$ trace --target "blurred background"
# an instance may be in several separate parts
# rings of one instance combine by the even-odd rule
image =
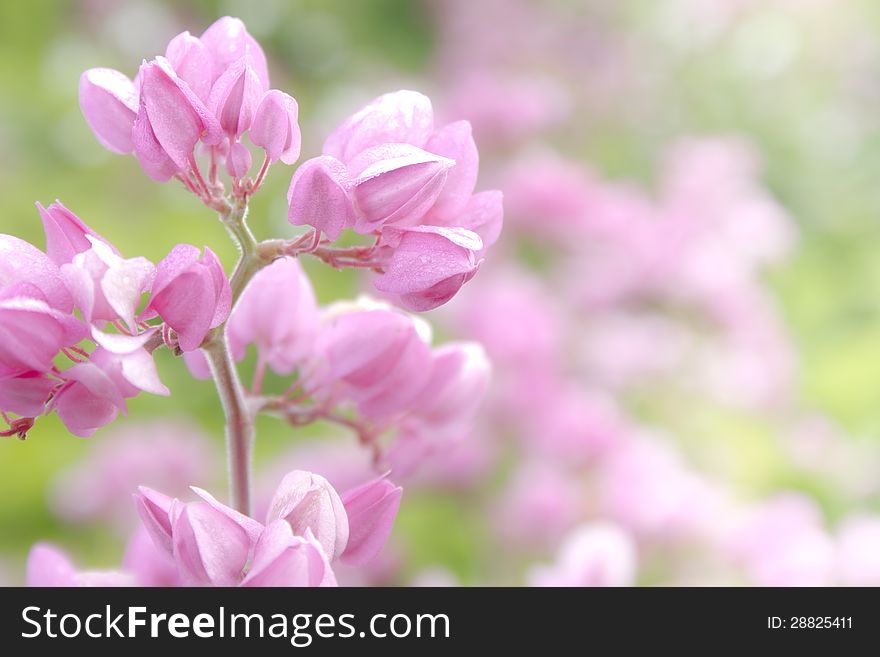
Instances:
[[[230,270],[236,254],[219,223],[177,184],[157,185],[144,176],[134,158],[111,155],[96,142],[77,108],[77,79],[85,68],[108,65],[133,76],[141,60],[162,52],[169,39],[185,28],[198,35],[220,15],[240,16],[267,53],[273,86],[294,94],[300,105],[304,159],[319,153],[323,139],[340,120],[380,93],[409,87],[431,95],[438,118],[471,120],[482,160],[478,189],[501,188],[505,192],[506,230],[477,277],[448,306],[428,314],[438,340],[480,339],[494,362],[495,379],[477,426],[408,480],[392,546],[356,583],[549,584],[576,570],[586,583],[693,584],[880,584],[880,204],[880,4],[867,0],[660,0],[653,2],[450,0],[124,2],[30,2],[0,4],[0,229],[43,246],[35,203],[59,199],[123,251],[158,261],[177,241],[211,245]],[[123,549],[132,480],[177,490],[185,483],[224,490],[221,413],[211,383],[193,381],[182,362],[163,352],[157,361],[171,398],[142,395],[130,402],[130,415],[85,441],[68,435],[55,417],[42,418],[26,442],[0,442],[0,580],[20,583],[24,557],[34,541],[54,540],[91,568],[117,565]],[[256,461],[270,491],[286,465],[341,471],[361,459],[353,437],[321,425],[295,431],[275,420],[260,418]],[[257,237],[291,235],[284,196],[293,170],[277,165],[250,210]],[[304,261],[322,304],[368,290],[355,274]],[[570,563],[592,549],[606,568],[594,577]]]

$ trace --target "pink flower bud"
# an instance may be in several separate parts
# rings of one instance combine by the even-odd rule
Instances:
[[[206,144],[213,145],[219,143],[224,136],[219,123],[189,86],[179,77],[164,57],[157,57],[154,61],[143,64],[140,71],[141,85],[139,110],[134,133],[136,155],[148,174],[158,180],[170,178],[176,171],[168,175],[170,167],[161,157],[162,151],[176,167],[177,171],[183,170],[188,166],[196,144],[201,140]],[[151,143],[150,132],[156,142]],[[145,122],[150,126],[148,132]]]
[[[143,526],[149,534],[157,548],[163,550],[169,557],[173,555],[172,534],[172,527],[170,515],[173,499],[159,492],[144,486],[140,486],[137,493],[133,495],[136,509]]]
[[[305,536],[307,530],[311,530],[327,556],[332,560],[339,557],[345,549],[349,534],[348,519],[342,502],[338,494],[326,479],[318,475],[299,470],[295,470],[287,474],[280,483],[272,500],[267,516],[267,524],[279,519],[287,520],[296,536]]]
[[[14,413],[22,417],[36,417],[42,413],[50,393],[56,383],[49,379],[45,374],[31,371],[19,374],[10,373],[0,374],[0,410],[10,413]]]
[[[73,345],[83,339],[86,333],[84,325],[74,316],[60,312],[48,304],[45,297],[38,288],[27,283],[19,283],[0,289],[0,347],[0,374],[22,374],[28,372],[46,373],[52,366],[52,361],[61,347]]]
[[[449,171],[447,180],[431,212],[444,217],[452,217],[463,208],[470,198],[476,185],[479,166],[479,156],[473,137],[470,123],[466,121],[458,121],[447,125],[433,135],[426,143],[425,150],[455,161],[455,166]]]
[[[289,210],[288,221],[294,225],[310,225],[321,231],[332,241],[338,238],[342,230],[353,225],[354,219],[349,193],[350,186],[347,170],[339,160],[329,156],[322,156],[308,160],[300,165],[293,175],[288,193]]]
[[[448,171],[455,165],[454,161],[407,144],[386,144],[368,149],[353,159],[348,166],[352,181],[352,195],[357,216],[354,227],[357,232],[368,234],[388,224],[407,226],[416,224],[432,207],[445,185]]]
[[[400,312],[385,310],[346,312],[332,318],[320,333],[315,349],[316,371],[311,384],[324,394],[332,394],[356,403],[359,413],[367,417],[383,417],[405,409],[426,382],[430,372],[430,350],[412,318]]]
[[[473,277],[479,267],[474,254],[482,249],[482,242],[477,234],[465,229],[422,226],[404,231],[399,244],[391,255],[383,275],[373,282],[378,290],[397,296],[404,307],[419,312],[430,310],[447,302],[457,293],[461,286]]]
[[[46,238],[46,253],[53,262],[59,266],[71,262],[76,255],[91,248],[92,244],[86,236],[92,237],[109,244],[58,200],[45,209],[39,202],[36,205],[42,221]]]
[[[248,573],[240,585],[247,587],[303,587],[336,586],[336,580],[328,559],[321,546],[312,533],[310,529],[306,529],[304,536],[295,536],[289,523],[282,520],[277,520],[267,525],[256,544],[253,561]]]
[[[112,422],[120,412],[127,413],[124,397],[110,376],[98,365],[91,362],[79,363],[64,371],[63,375],[66,381],[49,404],[49,410],[54,410],[69,431],[78,437],[90,437],[100,428]]]
[[[228,67],[224,73],[216,80],[211,90],[208,106],[219,122],[221,127],[233,142],[250,128],[255,112],[266,89],[262,84],[252,66],[249,56],[243,56]]]
[[[325,141],[323,150],[325,154],[333,156],[347,164],[360,153],[369,148],[390,143],[409,144],[420,148],[424,146],[433,132],[433,111],[430,100],[424,95],[414,91],[403,90],[382,95],[343,122]]]
[[[310,282],[296,258],[281,258],[256,274],[244,291],[230,317],[228,325],[228,333],[231,350],[236,360],[243,360],[248,344],[256,344],[260,361],[269,365],[278,375],[287,376],[311,354],[318,331],[319,319],[315,296]]]
[[[257,146],[264,149],[271,162],[279,160],[291,166],[300,156],[301,135],[298,123],[298,106],[294,98],[283,92],[274,89],[268,91],[263,97],[256,111],[249,133],[251,141]]]
[[[253,543],[247,531],[235,520],[205,502],[182,503],[175,499],[170,510],[173,557],[182,581],[189,586],[235,586],[240,582],[253,552]]]
[[[213,59],[206,46],[197,38],[186,31],[173,38],[169,43],[166,49],[165,56],[180,79],[187,83],[192,91],[204,102],[208,100],[213,80]]]
[[[214,253],[206,246],[202,255],[196,246],[181,244],[174,247],[167,257],[159,263],[155,280],[152,287],[150,302],[144,312],[145,316],[159,315],[178,335],[180,347],[184,352],[193,350],[199,347],[210,329],[222,324],[229,315],[231,304],[231,289],[221,264]]]
[[[579,528],[564,543],[559,555],[557,563],[552,566],[535,568],[530,577],[532,586],[571,587],[600,586],[629,586],[634,583],[637,564],[636,547],[631,537],[616,526],[608,524],[597,523]]]
[[[106,149],[120,154],[131,153],[134,149],[132,131],[138,108],[138,93],[132,81],[119,71],[106,68],[94,68],[86,71],[81,75],[79,83],[79,101],[81,110],[86,121],[98,140]]]
[[[210,54],[213,62],[213,69],[212,82],[218,79],[229,66],[247,54],[251,59],[251,64],[264,89],[269,88],[269,79],[265,55],[257,42],[247,31],[243,22],[239,19],[226,16],[217,20],[201,35],[200,40],[205,46]]]
[[[237,142],[231,145],[226,158],[226,166],[228,174],[234,179],[240,179],[246,176],[252,165],[252,157],[249,149],[243,143]]]
[[[14,236],[0,234],[0,288],[19,283],[25,283],[38,289],[41,297],[53,308],[68,314],[73,308],[73,299],[55,263],[44,253],[29,243]]]
[[[344,493],[343,502],[349,520],[350,532],[348,544],[341,558],[343,562],[353,566],[362,565],[373,559],[383,548],[391,532],[401,501],[402,489],[383,477]]]

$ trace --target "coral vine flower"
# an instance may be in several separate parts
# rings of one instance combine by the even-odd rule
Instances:
[[[178,335],[180,347],[184,352],[195,350],[200,346],[210,329],[218,326],[225,321],[229,314],[231,305],[231,291],[228,279],[217,256],[206,246],[203,255],[196,246],[181,244],[174,247],[170,253],[159,263],[150,301],[144,312],[145,317],[159,315]]]
[[[292,179],[288,195],[290,224],[310,225],[334,241],[346,227],[360,234],[378,234],[379,261],[376,266],[386,274],[375,281],[377,289],[393,294],[408,310],[427,311],[447,302],[475,274],[486,249],[498,239],[502,221],[501,193],[496,191],[473,194],[478,172],[479,156],[468,121],[457,121],[435,130],[432,106],[428,98],[416,92],[405,90],[383,95],[343,122],[325,142],[323,155],[303,163]]]
[[[384,479],[369,483],[345,494],[345,502],[323,477],[303,471],[293,471],[284,477],[276,492],[264,525],[219,502],[207,492],[197,488],[192,489],[202,500],[185,503],[144,487],[134,496],[138,512],[157,549],[171,559],[184,585],[209,586],[335,586],[336,580],[330,562],[340,557],[349,562],[365,563],[377,554],[388,538],[400,500],[401,489]],[[151,569],[156,558],[139,546]],[[349,543],[349,525],[354,527],[353,542]]]

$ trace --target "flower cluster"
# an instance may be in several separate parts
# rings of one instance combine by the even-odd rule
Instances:
[[[304,162],[293,174],[288,195],[290,224],[313,226],[313,239],[277,246],[276,255],[310,252],[337,267],[354,266],[378,271],[375,287],[411,310],[426,311],[446,303],[477,271],[488,248],[497,240],[502,224],[502,197],[499,191],[475,193],[479,156],[467,121],[458,121],[435,129],[431,101],[413,90],[384,94],[343,122],[326,140],[322,155]],[[301,141],[297,103],[291,96],[270,87],[265,56],[239,20],[227,17],[217,20],[199,39],[184,31],[169,43],[165,54],[143,64],[134,80],[115,70],[102,68],[85,71],[80,81],[80,107],[94,133],[105,148],[118,153],[134,153],[147,175],[160,182],[177,179],[210,206],[222,209],[224,187],[217,168],[225,164],[235,198],[242,199],[257,192],[272,162],[294,163],[299,157]],[[347,228],[376,238],[372,246],[349,249],[329,247]],[[265,156],[255,180],[249,177],[253,155],[243,139],[245,135]],[[207,177],[201,170],[199,155],[208,163]]]
[[[142,64],[134,79],[109,68],[89,69],[79,79],[79,103],[86,121],[102,145],[115,153],[132,153],[149,177],[161,183],[175,179],[217,213],[241,253],[230,278],[212,250],[179,243],[157,265],[141,257],[128,259],[60,203],[39,209],[47,236],[45,252],[12,236],[0,236],[0,405],[8,429],[3,435],[24,437],[40,414],[55,411],[72,434],[88,437],[126,411],[125,400],[143,391],[170,394],[158,377],[152,353],[162,347],[183,358],[196,377],[213,378],[225,413],[230,479],[230,507],[195,486],[199,501],[183,502],[141,485],[135,499],[144,526],[132,539],[120,572],[80,573],[60,550],[42,543],[33,549],[27,579],[34,585],[140,584],[163,585],[321,586],[335,584],[334,562],[360,566],[372,561],[389,537],[402,492],[384,476],[339,494],[325,478],[296,468],[285,476],[271,501],[265,523],[255,520],[251,510],[250,461],[257,413],[272,414],[298,427],[324,419],[353,429],[372,458],[371,478],[391,465],[403,472],[414,468],[450,435],[466,431],[487,386],[490,370],[484,351],[475,343],[451,343],[432,349],[429,325],[389,304],[365,299],[321,308],[297,258],[308,253],[334,266],[375,270],[376,288],[412,311],[426,311],[445,303],[476,273],[489,246],[498,238],[502,221],[501,192],[475,192],[479,156],[467,121],[435,128],[430,100],[414,91],[385,94],[342,124],[325,143],[324,155],[304,163],[293,175],[289,196],[289,223],[313,227],[294,238],[257,241],[246,222],[248,205],[273,163],[294,164],[302,146],[295,99],[270,87],[265,55],[239,20],[225,16],[196,38],[186,31],[171,39],[164,54]],[[133,477],[155,477],[168,466],[179,466],[187,481],[205,472],[187,459],[147,458],[122,443],[58,484],[59,495],[77,499],[79,514],[65,500],[58,512],[73,520],[118,513],[118,501]],[[243,387],[236,367],[253,345],[258,359],[252,384]],[[372,244],[342,248],[332,244],[346,228],[373,238]],[[263,378],[270,371],[289,380],[283,392],[266,392]],[[263,151],[263,164],[252,177],[253,148]],[[122,467],[130,455],[144,467]],[[182,482],[161,480],[173,491]]]
[[[299,470],[286,474],[275,493],[264,524],[221,503],[203,489],[192,487],[199,500],[187,503],[142,486],[134,499],[145,530],[133,535],[122,571],[79,573],[60,550],[44,543],[33,547],[28,564],[28,584],[34,586],[246,586],[336,586],[332,563],[338,561],[351,565],[362,565],[373,559],[383,547],[391,531],[403,491],[383,476],[339,495],[322,476]]]
[[[388,431],[402,438],[387,450],[387,466],[403,467],[403,449],[412,454],[405,469],[412,469],[428,454],[425,448],[461,431],[471,423],[488,386],[491,368],[482,347],[476,342],[453,342],[431,349],[431,327],[421,319],[366,297],[319,308],[310,282],[296,258],[281,258],[255,275],[228,319],[228,336],[232,358],[242,361],[252,345],[256,351],[255,377],[248,391],[262,410],[280,416],[296,426],[322,419],[353,427],[363,443],[374,448],[377,461],[383,458],[379,437]],[[209,365],[200,350],[183,354],[194,376],[205,379],[210,377]],[[280,395],[263,392],[263,380],[267,370],[291,380],[288,389]]]
[[[485,252],[499,237],[502,219],[502,197],[498,190],[473,194],[477,179],[478,154],[468,121],[458,121],[435,129],[431,100],[416,91],[401,91],[381,96],[342,123],[325,141],[322,155],[302,164],[292,179],[288,196],[290,204],[289,221],[296,225],[311,225],[334,241],[346,227],[357,233],[376,236],[374,263],[384,273],[374,282],[377,289],[392,296],[407,308],[418,311],[429,310],[445,303],[476,273]]]
[[[146,322],[156,316],[162,318],[167,340],[180,341],[183,348],[200,345],[210,329],[224,322],[230,309],[230,286],[220,262],[206,246],[203,256],[195,246],[179,245],[157,266],[142,257],[124,258],[114,246],[94,231],[58,201],[47,208],[37,204],[46,236],[46,252],[13,236],[0,235],[0,250],[4,254],[0,268],[0,320],[4,340],[0,355],[0,407],[10,427],[4,434],[24,437],[40,414],[54,411],[73,435],[88,437],[126,411],[126,400],[144,391],[162,396],[170,393],[159,380],[151,352],[163,340],[159,328]],[[200,306],[210,308],[211,317],[202,322],[189,313],[192,293],[201,294]],[[143,293],[151,293],[147,307],[139,312]]]

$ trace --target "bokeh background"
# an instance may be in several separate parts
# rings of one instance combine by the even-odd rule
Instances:
[[[440,117],[472,119],[481,156],[480,188],[501,187],[508,201],[506,233],[477,278],[447,308],[429,314],[439,338],[483,338],[496,366],[494,388],[474,435],[454,443],[460,459],[409,483],[388,558],[362,578],[371,583],[526,584],[535,564],[552,563],[572,530],[601,518],[623,528],[638,550],[637,583],[877,583],[880,570],[880,395],[880,4],[871,0],[661,0],[654,2],[449,0],[124,2],[0,2],[0,230],[43,245],[35,203],[59,199],[126,253],[158,261],[174,243],[209,244],[231,269],[236,254],[218,222],[180,187],[150,182],[132,157],[116,157],[99,147],[79,113],[76,96],[78,75],[86,68],[109,65],[133,76],[141,59],[161,52],[170,37],[186,28],[197,34],[223,14],[241,17],[268,54],[272,85],[294,94],[299,103],[305,158],[316,154],[334,124],[377,94],[414,87],[431,96]],[[130,416],[86,440],[70,437],[55,417],[43,418],[26,442],[0,442],[0,579],[19,583],[26,551],[37,540],[54,540],[91,568],[117,564],[125,542],[111,517],[126,502],[126,474],[158,458],[164,475],[224,490],[221,413],[211,383],[193,381],[181,362],[162,352],[158,369],[173,393],[169,399],[142,395],[130,402]],[[325,449],[356,450],[351,437],[322,425],[294,431],[274,419],[259,419],[258,469],[274,473],[306,444],[311,460],[333,459]],[[292,169],[277,166],[251,208],[251,225],[259,237],[290,235],[284,198]],[[365,287],[355,274],[304,262],[322,303],[356,295]],[[91,482],[101,467],[121,480],[116,488]],[[510,410],[532,405],[542,410],[509,423]],[[112,453],[113,442],[129,444],[122,457]],[[565,447],[545,449],[552,435]]]

